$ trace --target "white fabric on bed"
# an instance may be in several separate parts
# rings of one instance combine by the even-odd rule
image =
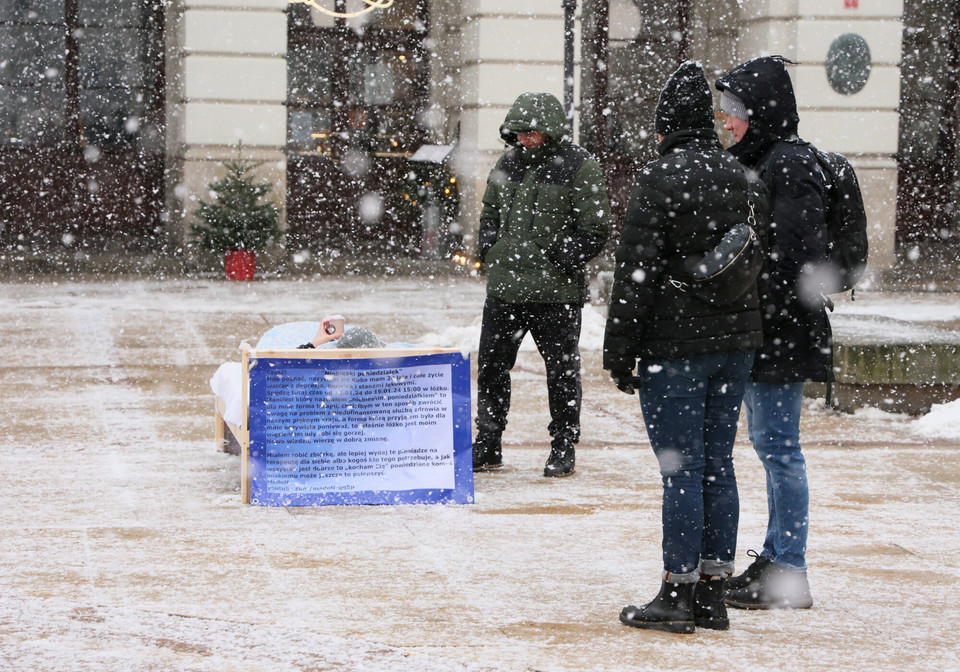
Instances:
[[[225,409],[223,416],[226,421],[237,426],[243,426],[246,420],[243,416],[242,403],[242,365],[237,362],[225,362],[219,367],[210,381],[211,390],[223,402]],[[322,322],[292,322],[275,326],[262,335],[255,348],[264,349],[292,349],[312,340],[321,327]],[[330,347],[336,344],[332,342],[319,347]]]
[[[293,349],[302,344],[310,343],[317,334],[322,326],[322,322],[294,322],[277,325],[263,334],[257,343],[256,348],[261,349]],[[336,343],[332,341],[319,347],[330,347]]]
[[[225,408],[223,415],[224,420],[236,426],[241,426],[245,424],[242,411],[242,365],[238,362],[228,362],[221,364],[210,381],[211,388],[216,396],[223,401]]]
[[[226,421],[237,426],[244,426],[247,419],[243,417],[242,398],[242,365],[237,362],[225,362],[219,367],[210,381],[211,388],[216,396],[223,401],[225,408],[223,416]],[[292,322],[275,326],[262,335],[257,344],[255,349],[293,349],[312,340],[322,326],[322,322]],[[416,347],[408,343],[393,343],[386,346],[391,348]],[[320,345],[319,348],[330,348],[336,346],[336,340]],[[344,331],[348,331],[353,327],[347,326]]]

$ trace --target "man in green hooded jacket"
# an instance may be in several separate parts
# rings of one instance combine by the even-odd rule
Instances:
[[[588,295],[584,268],[602,249],[610,232],[610,207],[601,168],[588,152],[570,141],[563,107],[554,95],[544,93],[525,93],[518,97],[499,130],[508,147],[491,172],[484,192],[477,251],[487,271],[487,296],[483,313],[479,354],[477,433],[472,452],[475,472],[502,467],[501,435],[506,425],[511,393],[510,371],[514,365],[521,340],[530,332],[545,363],[550,413],[551,452],[544,471],[544,476],[567,476],[575,470],[574,446],[580,438],[581,388],[579,342],[582,306]]]

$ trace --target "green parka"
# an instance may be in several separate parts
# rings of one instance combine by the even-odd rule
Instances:
[[[485,265],[488,277],[487,294],[509,303],[559,303],[582,304],[588,296],[584,270],[586,263],[602,250],[610,231],[610,207],[600,166],[584,149],[571,143],[566,133],[566,121],[562,106],[555,96],[545,93],[527,93],[518,97],[500,129],[500,134],[509,146],[490,174],[483,198],[479,236],[478,255]],[[550,137],[545,144],[532,150],[522,148],[516,134],[533,130],[540,131]]]

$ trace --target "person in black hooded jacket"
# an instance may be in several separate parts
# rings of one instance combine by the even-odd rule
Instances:
[[[621,391],[631,394],[639,387],[642,414],[662,475],[663,579],[659,595],[645,607],[628,606],[620,613],[620,621],[633,627],[692,633],[697,626],[726,630],[728,622],[723,601],[724,580],[732,574],[736,547],[739,505],[733,462],[733,448],[745,384],[762,337],[756,284],[731,303],[716,306],[696,296],[684,282],[679,270],[684,259],[698,258],[715,246],[734,225],[748,221],[750,196],[765,223],[766,205],[764,187],[752,188],[741,165],[723,148],[715,131],[712,95],[700,64],[687,61],[673,74],[662,90],[655,114],[661,158],[647,164],[637,176],[626,211],[616,257],[615,275],[604,339],[603,364]],[[767,231],[758,226],[761,240]]]
[[[763,549],[746,571],[728,582],[726,604],[741,608],[808,608],[812,603],[806,572],[809,497],[806,469],[799,438],[804,381],[828,381],[832,379],[832,335],[816,269],[827,260],[827,237],[824,201],[825,180],[813,149],[797,137],[799,120],[792,83],[781,56],[755,58],[737,67],[714,84],[721,93],[720,107],[728,114],[726,125],[736,141],[728,150],[744,165],[757,171],[769,189],[772,212],[769,264],[759,283],[764,342],[757,356],[744,399],[750,438],[766,472],[768,500],[768,525]]]

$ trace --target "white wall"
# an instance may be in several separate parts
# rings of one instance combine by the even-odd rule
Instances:
[[[171,166],[170,211],[178,214],[177,221],[170,224],[184,234],[198,198],[206,196],[207,185],[223,174],[222,161],[241,157],[263,162],[257,178],[274,183],[273,198],[285,219],[286,72],[287,0],[181,0],[168,15],[167,45],[168,99],[168,162]]]

